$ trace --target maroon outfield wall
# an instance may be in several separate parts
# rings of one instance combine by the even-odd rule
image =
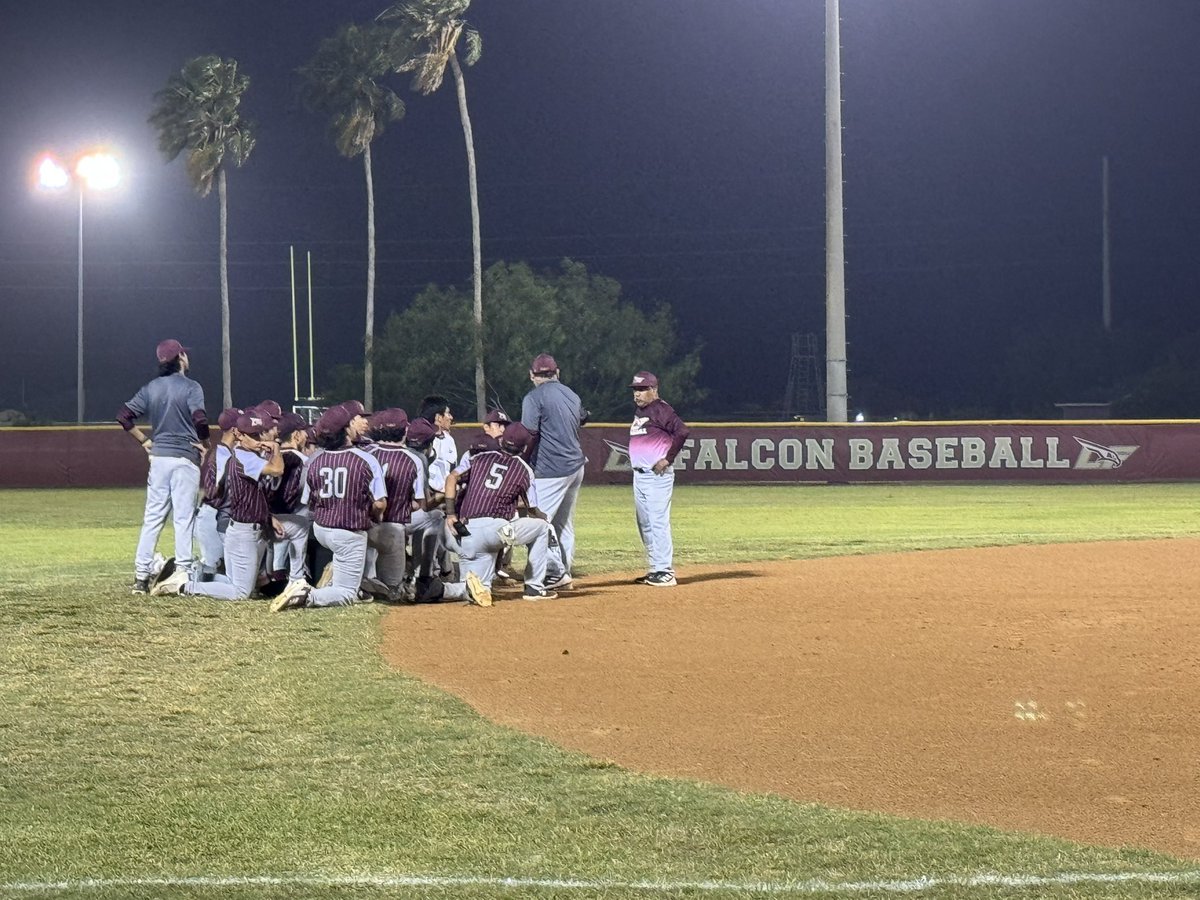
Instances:
[[[695,424],[676,464],[680,482],[796,482],[817,483],[989,481],[1026,482],[1123,482],[1200,479],[1200,420],[1177,421],[1083,422],[976,422],[857,424]],[[0,429],[0,487],[135,486],[146,482],[146,454],[116,425]],[[589,483],[626,483],[630,478],[627,425],[589,425],[582,432]],[[460,447],[464,447],[476,426],[467,425],[454,428]]]

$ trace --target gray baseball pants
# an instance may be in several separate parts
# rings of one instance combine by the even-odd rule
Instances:
[[[640,536],[645,548],[650,572],[673,572],[673,543],[670,522],[671,506],[675,476],[673,469],[668,468],[661,476],[649,471],[645,472],[635,471],[633,475],[633,491],[636,520]]]
[[[373,550],[376,555],[375,564],[375,576],[390,588],[395,589],[401,586],[406,573],[406,546],[408,537],[413,537],[414,563],[413,567],[416,575],[423,578],[430,577],[439,554],[444,548],[444,513],[438,509],[413,518],[407,525],[398,523],[379,523],[373,526],[368,533],[368,558]]]
[[[314,588],[309,595],[308,604],[313,607],[343,606],[359,602],[359,591],[364,576],[367,545],[367,532],[328,528],[314,522],[313,533],[319,542],[333,553],[333,577],[331,586],[323,588]]]
[[[218,530],[218,510],[207,504],[201,504],[197,513],[194,533],[200,552],[201,571],[208,574],[215,574],[224,555],[223,535]]]
[[[475,518],[466,522],[470,535],[460,538],[446,530],[447,545],[458,552],[463,579],[470,572],[474,572],[484,585],[490,588],[495,576],[496,554],[503,548],[521,544],[528,547],[530,573],[525,580],[526,588],[543,589],[546,582],[551,526],[545,520],[529,517],[520,517],[512,521],[496,518]],[[465,581],[445,584],[445,599],[462,600],[468,597]]]
[[[177,457],[151,456],[149,468],[143,524],[135,556],[135,575],[137,579],[149,579],[155,548],[169,514],[172,518],[175,535],[175,558],[177,567],[191,572],[193,568],[193,552],[192,547],[199,488],[199,466],[187,459]]]
[[[254,591],[267,544],[262,526],[231,521],[225,535],[224,548],[226,574],[216,575],[212,581],[203,582],[191,581],[185,586],[184,593],[226,600],[248,600]]]
[[[283,539],[275,538],[272,547],[272,572],[287,570],[290,581],[302,581],[307,579],[307,546],[312,526],[311,516],[304,513],[275,514],[283,530]]]
[[[569,574],[573,563],[575,547],[574,515],[579,491],[584,479],[585,466],[580,466],[576,472],[562,477],[547,478],[537,477],[534,482],[539,510],[545,514],[554,528],[558,538],[559,550],[550,554],[548,572],[551,580],[555,580],[565,573]]]

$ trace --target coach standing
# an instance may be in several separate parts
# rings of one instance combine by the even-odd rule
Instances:
[[[630,384],[635,406],[634,417],[630,428],[629,455],[633,473],[633,488],[636,518],[640,536],[646,549],[649,571],[634,582],[657,587],[670,587],[676,584],[673,563],[673,546],[670,518],[674,481],[673,464],[690,431],[671,406],[659,397],[659,383],[656,375],[643,370],[634,376]]]
[[[534,435],[533,465],[538,506],[551,522],[557,535],[559,545],[557,553],[552,548],[545,588],[551,590],[570,586],[575,543],[574,514],[579,491],[584,477],[585,458],[579,440],[579,429],[587,418],[578,395],[559,380],[560,373],[556,361],[548,354],[539,354],[530,366],[530,378],[535,387],[523,398],[521,424]]]
[[[157,344],[158,376],[144,386],[118,411],[117,422],[139,442],[150,458],[150,463],[143,523],[135,558],[134,594],[148,593],[154,551],[168,514],[172,515],[175,534],[175,562],[177,568],[191,572],[193,565],[193,535],[198,501],[200,450],[198,445],[210,437],[202,387],[186,375],[190,367],[187,351],[177,340],[169,339]],[[140,417],[149,419],[150,435],[146,434],[134,421]]]

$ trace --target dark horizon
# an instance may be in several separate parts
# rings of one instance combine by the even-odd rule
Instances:
[[[871,416],[1001,414],[1049,361],[1102,376],[1122,360],[1096,358],[1101,290],[1101,156],[1111,160],[1115,353],[1161,355],[1175,338],[1199,330],[1200,132],[1191,109],[1200,94],[1200,5],[1193,2],[916,0],[902,5],[842,3],[842,36],[850,410]],[[757,0],[733,6],[716,0],[611,0],[604,4],[474,0],[469,20],[484,36],[484,57],[466,76],[479,160],[484,262],[523,260],[546,269],[568,256],[617,281],[636,305],[671,304],[685,344],[703,342],[701,379],[712,415],[781,407],[793,332],[824,334],[823,3]],[[221,403],[216,203],[191,192],[180,161],[165,165],[146,120],[155,93],[189,56],[210,52],[237,59],[251,80],[246,113],[260,123],[259,144],[245,169],[230,172],[230,264],[235,402],[292,397],[288,245],[314,253],[318,381],[337,364],[360,362],[366,250],[361,162],[338,157],[320,119],[295,104],[294,72],[341,23],[370,20],[385,5],[356,1],[334,11],[315,3],[208,6],[105,0],[81,8],[51,0],[32,8],[4,2],[0,96],[9,120],[0,142],[0,294],[8,320],[0,338],[0,409],[25,406],[43,418],[75,420],[76,210],[73,199],[36,197],[25,180],[37,152],[111,141],[124,154],[128,186],[117,197],[89,199],[85,209],[85,354],[88,420],[105,422],[152,372],[154,343],[170,335],[189,345],[212,412]],[[464,150],[452,85],[425,99],[395,77],[409,113],[374,145],[379,243],[377,330],[426,283],[466,285],[471,275]],[[1082,374],[1061,401],[1108,400],[1082,395],[1089,380]]]

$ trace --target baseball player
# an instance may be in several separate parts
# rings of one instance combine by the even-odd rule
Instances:
[[[201,442],[208,440],[209,432],[202,387],[186,375],[191,365],[187,351],[177,340],[167,339],[156,345],[158,376],[144,386],[121,408],[116,417],[122,428],[137,440],[150,458],[143,523],[135,557],[135,579],[132,592],[139,595],[149,592],[156,544],[169,514],[172,518],[175,535],[175,566],[189,572],[193,569],[193,539],[200,474]],[[146,435],[135,419],[145,416],[150,420],[150,434]]]
[[[280,417],[278,435],[285,469],[269,496],[270,509],[283,532],[282,538],[273,543],[272,573],[286,570],[289,583],[307,582],[307,546],[311,531],[311,515],[302,498],[308,456],[304,453],[307,442],[306,422],[297,414],[288,411]]]
[[[237,444],[222,469],[216,470],[216,490],[227,508],[230,519],[224,541],[226,573],[206,582],[192,581],[187,571],[179,570],[157,583],[150,591],[155,595],[185,594],[206,596],[227,600],[245,600],[250,598],[256,587],[269,536],[275,531],[268,503],[268,480],[284,474],[284,464],[275,435],[277,427],[276,421],[260,411],[254,410],[243,414],[236,422]]]
[[[222,411],[218,418],[218,425],[221,430],[220,442],[206,450],[200,468],[201,503],[197,515],[195,533],[200,550],[201,563],[198,580],[207,581],[217,574],[224,558],[224,537],[229,521],[228,513],[223,504],[222,493],[217,490],[217,472],[223,472],[237,442],[236,421],[245,412],[238,408],[229,408]]]
[[[322,607],[347,605],[359,602],[366,561],[367,533],[373,522],[382,520],[388,504],[384,475],[380,464],[372,454],[351,444],[351,428],[355,415],[346,406],[335,406],[325,410],[315,426],[316,443],[323,449],[310,459],[306,479],[306,501],[313,514],[313,532],[317,540],[332,552],[332,582],[329,586],[313,588],[306,583],[291,584],[269,604],[272,612],[301,607]]]
[[[579,440],[579,429],[588,417],[577,394],[561,382],[558,364],[550,354],[539,354],[530,365],[530,379],[535,387],[523,398],[521,422],[534,436],[533,465],[539,504],[554,526],[559,546],[558,552],[551,554],[548,587],[555,589],[569,587],[575,547],[574,514],[586,462]]]
[[[459,458],[456,443],[450,431],[454,418],[447,399],[440,395],[429,395],[422,399],[419,410],[419,416],[434,426],[436,433],[433,443],[436,459],[444,463],[444,471],[447,473],[455,467]]]
[[[420,522],[414,522],[414,511],[424,511],[426,466],[423,457],[403,445],[409,424],[405,410],[395,408],[377,411],[370,419],[373,451],[383,470],[388,496],[388,506],[382,521],[372,526],[368,534],[368,546],[377,552],[376,575],[386,588],[389,599],[395,600],[405,596],[407,539],[412,536],[414,551],[414,571],[424,584],[429,581],[441,543],[442,515],[420,517]]]
[[[444,538],[444,513],[442,509],[446,481],[450,471],[447,462],[436,455],[436,426],[422,417],[410,422],[403,443],[423,465],[425,487],[424,502],[413,512],[412,523],[431,543],[437,576],[418,577],[413,590],[417,602],[433,602],[441,597],[441,581],[449,577],[451,567]]]
[[[528,547],[531,574],[525,580],[523,598],[529,600],[552,599],[559,595],[545,584],[552,528],[542,512],[538,510],[533,470],[521,457],[533,440],[529,431],[519,423],[511,423],[499,439],[500,451],[486,450],[472,454],[465,491],[457,511],[446,516],[447,540],[459,553],[461,567],[466,573],[463,581],[449,583],[444,586],[444,599],[469,601],[477,605],[490,606],[497,553],[506,547],[521,545]],[[448,507],[453,510],[462,474],[454,472],[447,478],[446,497]],[[524,506],[528,515],[517,517],[517,506]]]
[[[677,584],[673,564],[673,545],[670,522],[670,515],[674,481],[673,463],[690,431],[668,403],[659,398],[659,381],[653,373],[641,370],[631,380],[635,410],[630,430],[629,452],[633,475],[633,488],[636,518],[640,535],[646,550],[649,568],[647,574],[635,579],[636,583],[659,587],[669,587]]]

